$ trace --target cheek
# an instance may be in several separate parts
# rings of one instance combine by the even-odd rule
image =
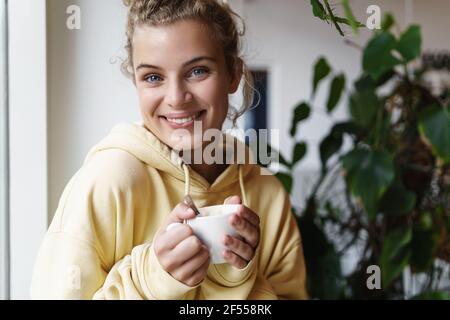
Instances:
[[[148,90],[142,89],[138,92],[139,103],[141,112],[147,116],[153,116],[157,108],[158,104],[158,100],[155,95],[154,93],[150,93]]]
[[[202,99],[207,105],[215,115],[215,116],[219,117],[224,114],[226,115],[228,108],[228,93],[222,84],[218,83],[211,83],[206,86],[202,87],[201,91],[199,95],[203,98]]]

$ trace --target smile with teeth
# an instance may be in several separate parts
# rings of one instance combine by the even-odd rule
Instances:
[[[166,116],[166,119],[170,122],[178,124],[182,124],[187,123],[193,121],[199,117],[201,115],[202,111],[201,111],[190,117],[182,118],[167,118]]]

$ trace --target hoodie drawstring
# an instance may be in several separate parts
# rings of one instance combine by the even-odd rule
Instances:
[[[190,189],[190,175],[189,170],[187,165],[183,163],[182,166],[184,171],[185,179],[185,187],[184,196],[185,196],[189,195]]]
[[[247,198],[244,184],[242,164],[238,164],[238,169],[239,183],[241,191],[241,198],[245,206],[248,206]],[[190,191],[190,176],[189,169],[187,165],[183,163],[182,166],[184,171],[185,181],[185,187],[184,196],[189,195]]]
[[[244,183],[243,175],[243,171],[242,167],[243,167],[240,163],[238,166],[239,181],[241,192],[243,204],[246,206],[248,206],[248,204],[245,190]]]

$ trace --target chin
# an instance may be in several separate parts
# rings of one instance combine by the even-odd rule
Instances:
[[[168,145],[173,149],[177,151],[189,151],[194,150],[201,147],[203,142],[202,135],[198,135],[188,134],[190,135],[186,135],[171,137],[169,137],[168,141]]]

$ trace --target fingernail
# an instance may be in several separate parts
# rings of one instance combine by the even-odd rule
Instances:
[[[195,214],[194,210],[192,208],[188,208],[187,211],[187,213],[192,214],[190,215]]]

